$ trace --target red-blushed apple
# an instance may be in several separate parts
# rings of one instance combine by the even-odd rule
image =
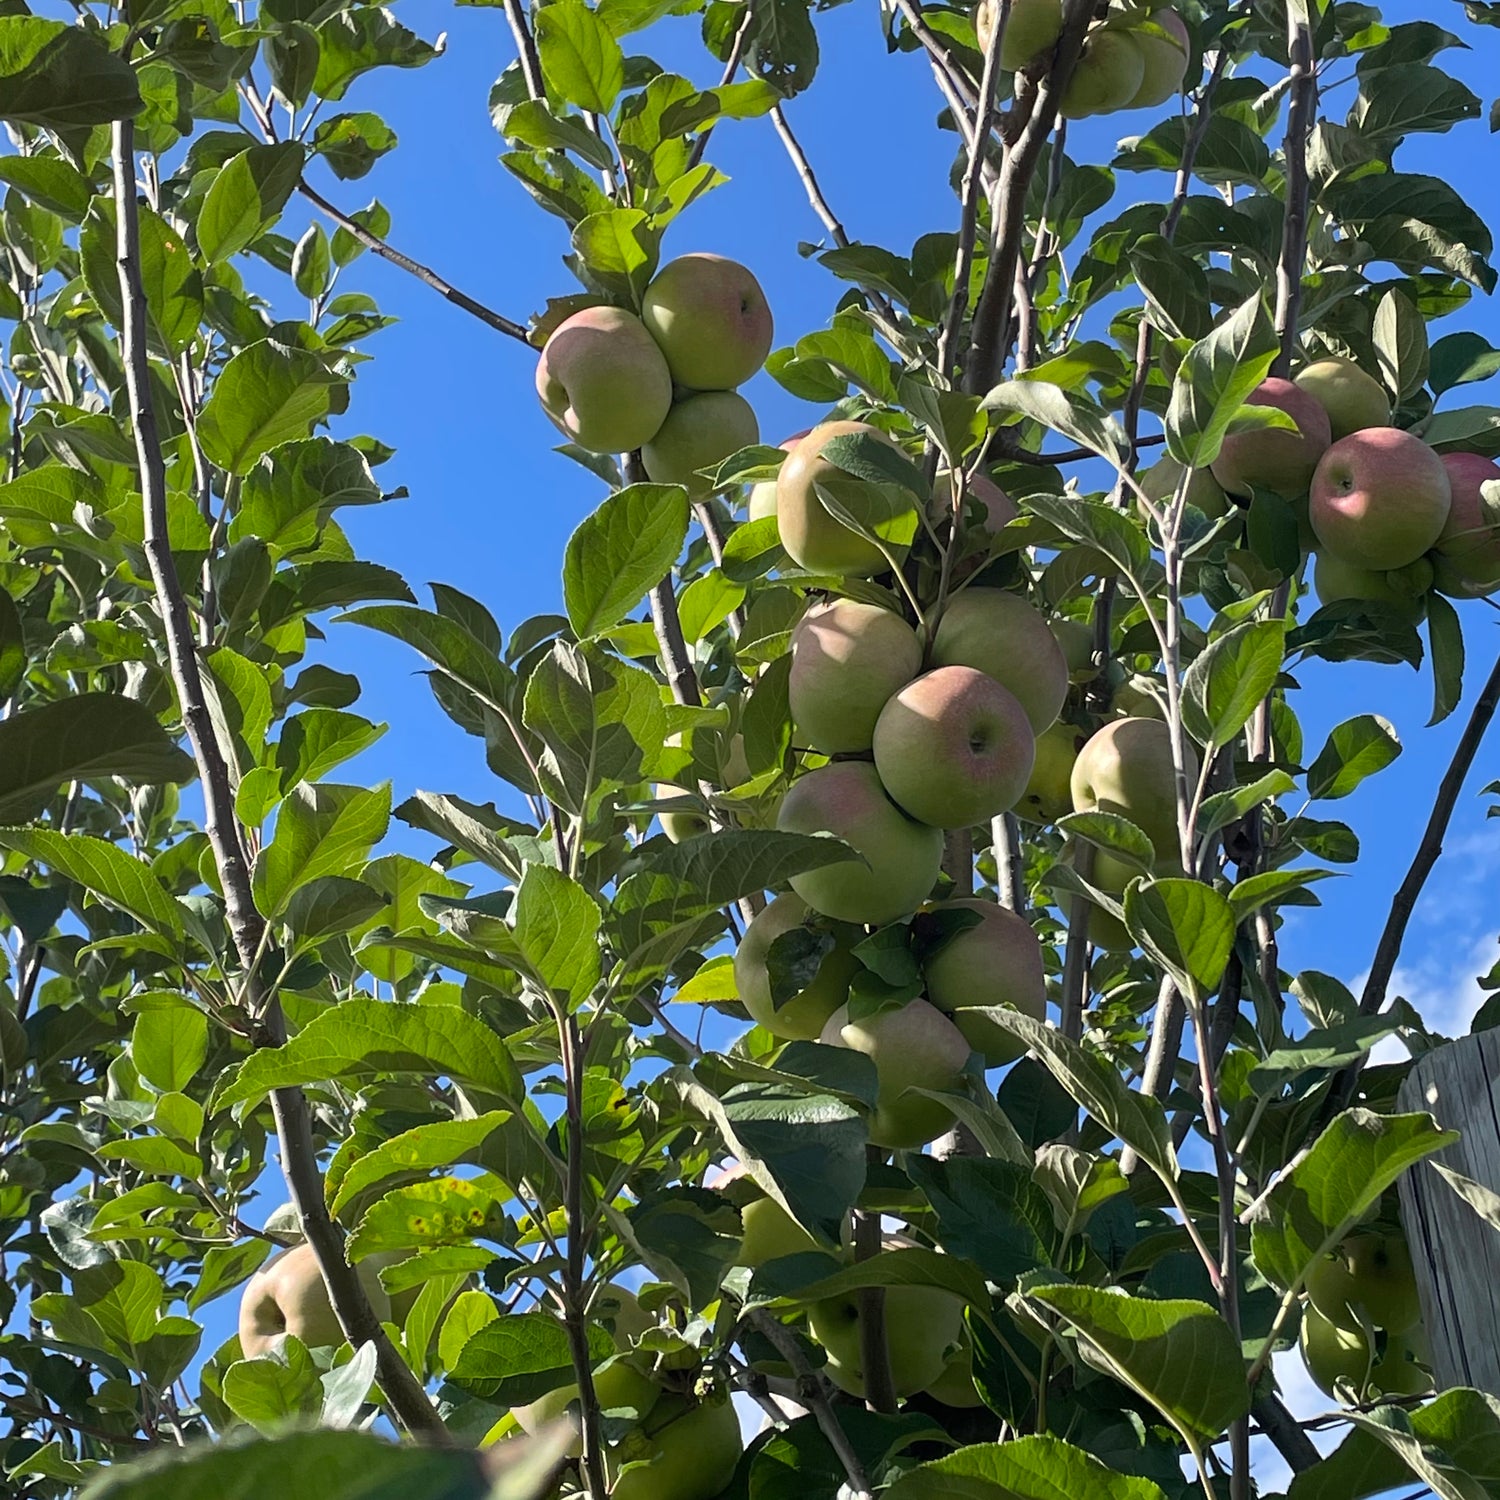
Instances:
[[[1314,395],[1288,380],[1270,376],[1247,397],[1246,405],[1268,405],[1286,412],[1297,423],[1298,431],[1273,428],[1250,429],[1228,435],[1211,467],[1213,477],[1228,494],[1248,497],[1253,489],[1266,489],[1293,501],[1306,493],[1318,463],[1332,441],[1328,413]]]
[[[932,667],[967,666],[986,673],[1007,688],[1023,706],[1034,731],[1039,733],[1056,720],[1066,699],[1069,672],[1067,660],[1045,617],[1020,596],[1000,589],[970,587],[949,600],[937,629],[929,656]]]
[[[940,871],[944,845],[942,831],[908,818],[887,795],[873,763],[843,760],[812,770],[795,781],[783,800],[776,822],[779,829],[806,834],[829,833],[852,847],[851,858],[791,876],[790,886],[815,912],[840,921],[878,925],[909,915],[928,897]]]
[[[1036,737],[1036,753],[1031,776],[1016,809],[1018,815],[1032,822],[1050,825],[1072,810],[1071,791],[1072,768],[1088,735],[1075,724],[1060,720]]]
[[[859,1020],[850,1020],[848,1007],[840,1008],[827,1022],[820,1039],[826,1045],[842,1046],[865,1054],[874,1062],[877,1076],[877,1102],[869,1124],[869,1142],[887,1149],[911,1149],[922,1146],[953,1127],[953,1114],[941,1101],[909,1090],[950,1091],[957,1087],[972,1047],[952,1021],[926,999],[914,999],[903,1004],[882,1009]]]
[[[1171,9],[1164,8],[1151,11],[1144,19],[1149,25],[1160,28],[1165,36],[1134,26],[1129,32],[1142,53],[1143,77],[1140,86],[1126,107],[1130,108],[1157,107],[1181,91],[1191,50],[1190,35],[1180,17]]]
[[[665,358],[639,318],[625,310],[609,306],[582,309],[561,323],[547,341],[537,365],[536,387],[544,409],[566,436],[585,449],[603,454],[637,450],[652,439],[665,421],[672,403],[672,380]]]
[[[1314,565],[1313,580],[1318,599],[1325,605],[1341,599],[1377,601],[1392,606],[1414,625],[1421,619],[1425,608],[1425,588],[1432,582],[1433,568],[1424,558],[1398,571],[1375,572],[1347,563],[1329,551],[1317,554]]]
[[[741,385],[762,367],[773,340],[773,316],[759,283],[748,268],[732,260],[708,252],[681,256],[663,267],[647,288],[642,301],[642,322],[660,347],[676,384],[694,391],[727,391]]]
[[[1168,454],[1137,476],[1137,481],[1148,498],[1161,507],[1169,505],[1174,498],[1185,466]],[[1193,470],[1186,491],[1186,501],[1211,519],[1216,519],[1228,513],[1231,507],[1228,496],[1209,468]],[[1145,515],[1145,506],[1138,504],[1138,509]]]
[[[798,742],[829,754],[862,752],[872,747],[876,721],[888,699],[921,671],[922,649],[916,633],[906,621],[888,609],[849,599],[835,599],[810,607],[790,633],[789,705]]]
[[[951,1293],[936,1287],[898,1286],[885,1288],[883,1309],[889,1369],[897,1397],[903,1398],[928,1387],[942,1375],[945,1365],[962,1340],[963,1302]],[[858,1299],[853,1293],[812,1304],[808,1309],[808,1327],[828,1355],[825,1372],[840,1389],[860,1398],[865,1392]]]
[[[654,437],[642,446],[641,455],[648,477],[655,483],[683,485],[693,500],[704,499],[710,492],[710,483],[695,471],[713,467],[735,452],[759,442],[759,430],[754,411],[740,394],[730,391],[711,391],[692,395],[673,405]]]
[[[1321,547],[1346,562],[1375,571],[1396,570],[1414,562],[1438,541],[1451,510],[1451,483],[1442,460],[1424,441],[1397,428],[1370,428],[1340,440],[1324,453],[1313,479],[1310,498],[1310,520]]]
[[[1085,743],[1072,770],[1071,787],[1075,812],[1099,810],[1129,819],[1149,837],[1162,861],[1176,861],[1179,847],[1175,774],[1168,725],[1156,719],[1123,718],[1106,724]],[[1095,857],[1095,885],[1107,890],[1116,879],[1107,872],[1124,864],[1100,850]],[[1187,746],[1189,784],[1194,784],[1199,770],[1196,754]]]
[[[777,478],[777,527],[782,546],[795,563],[811,572],[867,577],[888,570],[890,564],[876,545],[842,524],[820,501],[816,486],[827,482],[860,483],[822,456],[823,447],[835,437],[863,433],[890,442],[886,435],[867,423],[831,420],[811,430],[790,453]],[[889,513],[889,503],[874,485],[867,485],[871,512],[878,517]],[[905,549],[894,548],[898,558]]]
[[[939,828],[967,828],[1014,807],[1030,778],[1036,741],[1024,708],[1009,690],[985,673],[965,666],[936,668],[909,683],[892,696],[881,711],[873,738],[874,763],[888,794],[910,816]]]
[[[1128,108],[1145,82],[1145,59],[1136,36],[1126,31],[1100,27],[1090,32],[1071,78],[1064,90],[1060,108],[1063,117],[1072,120]]]
[[[1005,34],[1001,41],[1000,64],[1004,70],[1014,72],[1022,69],[1054,47],[1062,31],[1063,21],[1062,0],[1011,0]],[[999,12],[997,0],[980,0],[974,16],[976,34],[981,51],[988,51]]]
[[[1449,514],[1435,549],[1434,563],[1436,588],[1455,597],[1471,597],[1488,594],[1500,587],[1500,530],[1486,513],[1481,492],[1482,484],[1500,482],[1500,465],[1481,455],[1470,453],[1452,453],[1441,456],[1450,481],[1452,501]]]
[[[700,1402],[672,1392],[658,1399],[645,1421],[608,1449],[605,1456],[610,1500],[715,1500],[730,1482],[744,1448],[739,1418],[730,1399]]]
[[[950,1017],[969,1044],[983,1055],[987,1067],[999,1067],[1015,1060],[1026,1050],[1007,1030],[975,1012],[975,1008],[1008,1005],[1035,1019],[1045,1019],[1046,991],[1043,953],[1033,929],[1023,917],[995,903],[974,898],[960,898],[932,907],[934,917],[952,911],[977,913],[981,921],[958,931],[921,960],[928,1000]]]
[[[1329,417],[1332,438],[1336,441],[1357,431],[1390,425],[1392,412],[1390,399],[1382,384],[1352,361],[1332,356],[1310,364],[1295,377],[1295,384],[1313,395],[1324,407]]]
[[[750,487],[747,499],[747,519],[752,521],[775,516],[777,512],[776,500],[777,482],[774,478],[757,482]],[[791,452],[800,440],[807,435],[807,428],[780,442],[777,446],[785,452]]]
[[[1343,1328],[1358,1328],[1363,1314],[1375,1327],[1399,1334],[1415,1326],[1423,1316],[1409,1249],[1400,1237],[1361,1232],[1348,1238],[1337,1251],[1316,1261],[1306,1275],[1306,1289],[1312,1303],[1322,1315]]]
[[[338,1346],[346,1340],[330,1300],[314,1250],[304,1242],[279,1253],[247,1281],[240,1300],[238,1331],[242,1351],[247,1360],[272,1355],[289,1334],[309,1347]],[[380,1283],[378,1267],[368,1257],[354,1269],[378,1318],[383,1322],[390,1318],[390,1302]]]
[[[829,1017],[847,1000],[850,983],[862,966],[850,951],[863,935],[857,927],[818,920],[800,897],[790,893],[776,896],[747,926],[733,957],[737,996],[752,1018],[773,1035],[790,1040],[815,1040]],[[833,945],[807,975],[805,985],[776,1006],[768,963],[772,944],[782,935],[804,927],[811,919],[816,929],[807,930],[804,952],[813,956],[825,947],[820,938],[830,939]]]

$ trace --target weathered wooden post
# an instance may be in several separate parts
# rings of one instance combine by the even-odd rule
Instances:
[[[1438,1388],[1462,1384],[1500,1396],[1500,1235],[1474,1212],[1431,1165],[1436,1160],[1500,1194],[1500,1031],[1484,1031],[1433,1050],[1417,1061],[1397,1094],[1401,1111],[1430,1111],[1443,1128],[1461,1130],[1462,1140],[1404,1174],[1398,1186]]]

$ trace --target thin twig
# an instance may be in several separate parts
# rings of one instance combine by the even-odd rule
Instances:
[[[1282,246],[1278,263],[1275,325],[1281,348],[1271,372],[1282,379],[1290,374],[1291,360],[1296,343],[1307,247],[1309,190],[1306,161],[1308,140],[1314,124],[1317,84],[1311,27],[1305,18],[1299,18],[1297,6],[1288,5],[1288,47],[1291,65],[1287,130],[1284,145],[1285,199]]]
[[[529,97],[533,100],[542,100],[546,95],[540,60],[534,37],[529,26],[522,0],[503,0],[505,15],[517,47],[518,56]]]
[[[897,7],[926,52],[932,64],[935,78],[954,116],[955,122],[967,145],[971,142],[973,127],[969,118],[977,106],[977,98],[971,81],[924,18],[920,0],[897,0]]]
[[[726,87],[732,83],[742,61],[755,15],[753,4],[746,0],[744,15],[732,41],[720,82],[720,88]],[[717,121],[715,120],[697,136],[689,156],[687,165],[689,172],[700,164]]]
[[[693,509],[702,529],[712,558],[717,568],[723,571],[725,548],[727,539],[711,500],[694,504]],[[737,606],[729,612],[726,621],[731,639],[738,639],[744,627],[745,617],[743,608]]]
[[[833,211],[820,185],[803,148],[787,122],[783,109],[778,105],[770,111],[770,117],[803,186],[811,206],[837,246],[847,248],[851,242],[841,222]]]

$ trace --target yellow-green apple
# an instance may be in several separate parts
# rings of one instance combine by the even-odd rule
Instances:
[[[1145,83],[1145,58],[1136,36],[1126,31],[1103,27],[1089,33],[1072,76],[1063,92],[1060,112],[1066,119],[1077,119],[1128,108]]]
[[[1476,453],[1454,453],[1441,456],[1449,477],[1452,500],[1449,515],[1435,549],[1434,560],[1436,587],[1442,592],[1459,598],[1489,594],[1500,586],[1500,528],[1491,519],[1481,493],[1482,484],[1500,482],[1500,465]]]
[[[735,1264],[754,1269],[774,1259],[825,1249],[772,1198],[763,1195],[753,1199],[741,1208],[742,1240]]]
[[[1381,383],[1347,358],[1330,357],[1311,363],[1295,377],[1295,384],[1313,395],[1323,406],[1329,417],[1332,438],[1336,441],[1355,432],[1369,428],[1389,426],[1391,419],[1391,401]]]
[[[1088,621],[1059,616],[1051,618],[1049,625],[1063,652],[1071,682],[1086,683],[1092,680],[1096,674],[1093,658],[1094,630]]]
[[[1400,1334],[1415,1326],[1421,1318],[1421,1307],[1409,1250],[1401,1237],[1362,1232],[1350,1237],[1333,1253],[1315,1262],[1306,1275],[1307,1296],[1322,1315],[1342,1327],[1359,1328],[1362,1314],[1376,1327]]]
[[[1150,837],[1160,859],[1176,860],[1179,847],[1175,775],[1169,727],[1157,719],[1125,718],[1107,723],[1086,742],[1074,766],[1070,784],[1075,812],[1098,810],[1127,818]],[[1105,890],[1122,888],[1133,872],[1121,861],[1099,850],[1094,857],[1095,884]],[[1189,785],[1195,783],[1199,766],[1191,746],[1187,747]]]
[[[1407,1397],[1425,1394],[1433,1388],[1433,1377],[1424,1366],[1431,1360],[1425,1337],[1419,1326],[1402,1334],[1387,1334],[1385,1352],[1371,1367],[1368,1385],[1370,1392],[1390,1397]]]
[[[1030,778],[1036,741],[1024,708],[1007,688],[985,673],[966,666],[948,666],[929,671],[895,692],[880,712],[873,738],[874,764],[889,795],[910,816],[938,828],[966,828],[984,822],[1015,805]]]
[[[1111,687],[1111,707],[1119,716],[1128,717],[1152,718],[1165,722],[1164,694],[1165,688],[1162,680],[1150,674],[1133,673],[1122,677]]]
[[[670,842],[677,844],[709,832],[713,825],[706,812],[684,808],[660,810],[657,815],[663,832]],[[655,797],[662,802],[693,797],[694,793],[683,787],[669,783],[658,783],[655,788]]]
[[[316,1256],[310,1244],[302,1243],[279,1253],[248,1280],[242,1293],[238,1321],[239,1344],[246,1358],[264,1357],[274,1352],[289,1333],[310,1348],[342,1344],[345,1337],[329,1298]],[[379,1281],[378,1267],[367,1258],[354,1269],[377,1316],[383,1321],[390,1319],[390,1301]]]
[[[960,929],[922,960],[926,992],[929,1002],[948,1015],[971,1046],[982,1054],[988,1067],[1002,1066],[1017,1059],[1026,1049],[1007,1031],[972,1008],[1008,1005],[1037,1020],[1044,1020],[1046,1003],[1045,971],[1041,947],[1031,926],[1023,917],[995,903],[973,898],[958,898],[931,908],[935,917],[949,911],[974,912],[981,918],[977,924]]]
[[[1304,1362],[1313,1381],[1330,1397],[1337,1397],[1339,1384],[1343,1383],[1358,1397],[1369,1375],[1373,1350],[1363,1329],[1341,1327],[1323,1316],[1312,1303],[1304,1303],[1299,1343]]]
[[[801,897],[790,893],[777,896],[757,914],[747,927],[734,955],[733,965],[738,997],[753,1019],[773,1035],[790,1040],[815,1040],[829,1017],[846,1001],[851,981],[861,966],[850,949],[863,936],[857,927],[817,920]],[[772,944],[785,933],[802,930],[807,940],[797,978],[805,984],[777,1007],[768,965]],[[833,946],[825,950],[819,938],[831,939]],[[821,958],[813,969],[810,960],[821,952]],[[804,926],[812,919],[814,928]]]
[[[693,500],[704,499],[710,492],[710,482],[696,471],[713,467],[737,451],[759,442],[759,431],[755,413],[746,400],[734,391],[710,391],[691,395],[673,405],[654,437],[641,447],[641,455],[648,477],[656,483],[683,485]]]
[[[1021,596],[997,589],[970,587],[948,601],[929,652],[932,667],[964,665],[986,673],[1007,688],[1024,708],[1035,733],[1056,721],[1067,695],[1068,662],[1046,619]]]
[[[610,1500],[714,1500],[731,1480],[744,1447],[738,1415],[729,1399],[699,1403],[673,1393],[658,1400],[647,1419],[606,1452]]]
[[[962,1346],[950,1359],[937,1379],[926,1387],[926,1394],[944,1405],[959,1409],[973,1409],[985,1404],[975,1385],[973,1370],[973,1349],[966,1337]]]
[[[849,599],[834,599],[810,607],[793,629],[790,640],[789,706],[799,742],[828,754],[861,752],[871,748],[877,719],[887,700],[921,671],[922,647],[913,628],[889,609]]]
[[[1061,33],[1063,22],[1062,0],[1011,0],[1005,34],[1001,41],[1000,64],[1007,72],[1020,70],[1053,48]],[[973,16],[980,49],[987,53],[999,13],[998,0],[981,0]]]
[[[1036,753],[1031,776],[1016,809],[1019,815],[1033,822],[1051,824],[1072,810],[1071,791],[1072,770],[1087,735],[1075,725],[1060,719],[1036,737]]]
[[[644,292],[641,321],[661,349],[675,384],[696,391],[727,391],[739,386],[761,368],[773,342],[772,314],[759,283],[748,268],[732,260],[708,252],[680,256],[662,268]]]
[[[889,798],[872,763],[845,760],[820,767],[799,777],[783,799],[776,821],[779,829],[806,834],[829,833],[852,847],[852,857],[792,876],[791,887],[814,911],[836,920],[879,925],[910,914],[928,897],[940,871],[944,844],[941,830],[908,818]]]
[[[1390,427],[1360,431],[1333,444],[1318,463],[1310,494],[1310,522],[1322,547],[1345,561],[1375,571],[1400,569],[1417,560],[1438,541],[1451,510],[1451,485],[1446,467],[1432,448],[1409,432]]]
[[[1213,477],[1228,494],[1247,497],[1253,489],[1267,489],[1292,501],[1306,493],[1319,462],[1332,440],[1328,414],[1317,397],[1290,381],[1270,376],[1253,391],[1244,404],[1272,406],[1287,413],[1297,423],[1297,431],[1274,428],[1250,429],[1228,435],[1211,467]]]
[[[1181,91],[1191,49],[1189,33],[1179,16],[1168,7],[1149,12],[1145,18],[1146,24],[1160,29],[1164,36],[1137,26],[1130,28],[1130,34],[1141,51],[1143,63],[1143,80],[1126,107],[1133,108],[1156,107]]]
[[[777,478],[777,527],[782,546],[795,563],[811,572],[867,577],[889,569],[887,558],[875,544],[846,527],[819,501],[817,485],[831,481],[857,485],[861,483],[822,456],[825,445],[835,437],[863,433],[890,442],[886,435],[867,423],[831,420],[811,430],[790,453]],[[885,493],[872,484],[861,487],[869,500],[867,519],[887,516],[891,507]],[[894,548],[897,557],[905,549]]]
[[[614,453],[635,450],[651,440],[666,419],[672,402],[672,379],[665,358],[639,318],[624,309],[592,306],[570,316],[553,332],[544,347],[536,371],[536,387],[544,409],[568,438],[590,452]]]
[[[896,1395],[903,1398],[930,1386],[940,1375],[962,1338],[963,1302],[951,1293],[934,1287],[901,1286],[885,1288],[883,1308],[889,1368]],[[812,1304],[808,1310],[809,1329],[828,1355],[825,1371],[839,1388],[855,1396],[864,1396],[865,1380],[861,1344],[861,1321],[857,1297],[853,1293]]]
[[[955,1089],[971,1052],[970,1043],[947,1016],[925,999],[914,1000],[878,1011],[859,1020],[851,1020],[846,1006],[833,1014],[819,1039],[826,1045],[842,1046],[866,1054],[876,1066],[877,1102],[869,1124],[870,1143],[889,1149],[909,1149],[920,1147],[953,1127],[953,1113],[939,1100],[909,1091],[919,1089],[945,1091]]]
[[[1159,506],[1165,506],[1174,499],[1184,468],[1180,462],[1168,454],[1137,476],[1137,481],[1146,496]],[[1186,501],[1211,519],[1216,519],[1226,514],[1230,508],[1229,498],[1209,468],[1193,470],[1186,491]],[[1146,507],[1138,505],[1144,515]]]
[[[1430,585],[1433,575],[1433,567],[1423,558],[1401,570],[1375,572],[1346,562],[1331,552],[1318,553],[1314,565],[1313,582],[1319,599],[1324,605],[1343,599],[1377,601],[1392,606],[1413,624],[1420,620],[1424,612],[1425,585]]]
[[[747,501],[747,519],[753,521],[777,515],[776,497],[777,482],[774,478],[755,483],[750,488]],[[785,452],[792,451],[809,430],[804,429],[784,440],[777,446]]]

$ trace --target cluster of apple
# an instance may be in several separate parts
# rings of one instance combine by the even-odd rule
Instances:
[[[1312,1379],[1327,1394],[1360,1400],[1422,1395],[1432,1388],[1432,1378],[1424,1366],[1428,1351],[1420,1326],[1421,1307],[1409,1251],[1403,1239],[1368,1230],[1350,1237],[1338,1250],[1317,1262],[1307,1276],[1300,1337],[1300,1350]]]
[[[1169,7],[1113,8],[1091,28],[1060,104],[1062,116],[1072,119],[1129,109],[1159,106],[1181,89],[1191,49],[1189,34],[1181,18]],[[1050,55],[1063,29],[1063,0],[1010,0],[1005,32],[1000,45],[1000,65],[1008,71],[1022,71]],[[999,0],[981,0],[973,16],[979,46],[988,51],[1001,11]]]
[[[758,441],[758,425],[752,407],[735,389],[760,370],[771,347],[774,320],[756,277],[744,265],[714,254],[692,253],[664,265],[643,292],[639,314],[611,305],[589,306],[566,318],[547,338],[536,371],[536,387],[545,412],[570,440],[590,452],[605,454],[639,451],[648,476],[658,483],[683,485],[695,500],[707,493],[707,483],[697,472]]]

